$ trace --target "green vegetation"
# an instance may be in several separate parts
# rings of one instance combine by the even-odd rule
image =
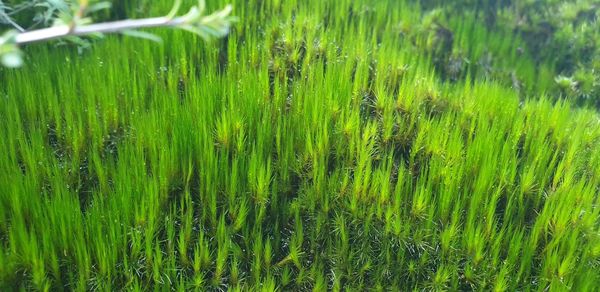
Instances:
[[[223,290],[274,291],[374,290],[595,291],[600,285],[600,118],[594,106],[598,96],[597,70],[585,58],[598,58],[598,38],[591,40],[595,55],[540,50],[526,34],[507,25],[519,3],[491,8],[476,1],[459,1],[448,7],[432,1],[366,0],[305,1],[233,0],[234,13],[240,20],[227,38],[207,43],[183,31],[159,30],[163,45],[124,36],[109,36],[81,54],[74,48],[49,44],[26,47],[27,61],[21,70],[0,68],[0,290]],[[117,1],[113,13],[135,18],[168,13],[171,1]],[[591,91],[583,97],[583,77],[590,79]],[[210,1],[209,12],[224,6],[225,1]],[[556,35],[548,36],[556,46],[562,46]],[[589,19],[590,33],[599,34]],[[541,11],[530,8],[531,19]],[[187,8],[196,1],[184,1]]]

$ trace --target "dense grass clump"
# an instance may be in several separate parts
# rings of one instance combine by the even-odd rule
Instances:
[[[47,46],[28,47],[28,66],[19,70],[0,70],[0,290],[168,290],[172,289],[273,291],[376,290],[593,291],[600,286],[600,212],[598,195],[600,184],[600,120],[597,112],[555,92],[556,67],[535,59],[522,34],[507,29],[488,29],[478,12],[466,10],[460,20],[438,11],[447,7],[397,0],[239,1],[233,4],[241,21],[228,38],[208,45],[185,32],[161,31],[163,46],[125,37],[109,37],[81,55],[71,48]],[[171,2],[121,1],[121,12],[135,18],[143,12],[165,13]]]

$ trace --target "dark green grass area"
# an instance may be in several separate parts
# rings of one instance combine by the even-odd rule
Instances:
[[[486,24],[485,11],[470,5],[453,7],[437,6],[432,2],[347,0],[325,1],[240,0],[233,3],[240,20],[228,38],[208,44],[182,31],[159,31],[165,42],[161,45],[126,37],[110,36],[79,56],[74,48],[39,45],[28,47],[27,67],[17,70],[0,69],[0,290],[113,290],[354,291],[469,290],[488,291],[597,291],[600,286],[600,115],[591,107],[595,90],[585,97],[578,81],[565,76],[579,70],[594,72],[592,65],[568,68],[535,50],[523,34],[502,23],[511,8],[499,8],[495,24]],[[168,12],[171,1],[139,1],[119,3],[117,12],[135,17]],[[562,88],[558,74],[572,82]],[[211,8],[221,7],[224,1],[210,1]]]

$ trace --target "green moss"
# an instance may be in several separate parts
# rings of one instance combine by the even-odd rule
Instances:
[[[228,38],[208,44],[184,32],[160,30],[163,46],[117,35],[106,38],[81,55],[71,47],[30,46],[25,67],[19,70],[0,68],[0,289],[130,290],[328,290],[556,290],[593,291],[600,282],[600,266],[598,189],[600,185],[600,127],[597,112],[553,92],[562,83],[575,92],[593,92],[593,67],[562,74],[554,62],[535,60],[526,40],[505,30],[487,29],[475,9],[465,9],[462,20],[445,12],[454,6],[442,6],[434,20],[428,6],[406,1],[239,1],[233,3],[240,21]],[[158,15],[169,10],[170,1],[130,1],[119,13],[137,15],[142,7],[147,14]]]

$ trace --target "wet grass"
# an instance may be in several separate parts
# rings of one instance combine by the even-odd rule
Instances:
[[[19,70],[0,70],[0,289],[51,290],[316,290],[552,290],[594,291],[600,283],[600,232],[598,200],[600,181],[600,121],[595,110],[577,107],[569,99],[554,99],[552,65],[536,63],[518,35],[505,31],[488,31],[474,16],[456,20],[402,1],[250,1],[234,2],[240,22],[228,38],[208,45],[187,33],[160,30],[164,46],[125,37],[108,37],[80,56],[72,48],[30,47],[27,67]],[[125,10],[130,16],[168,11],[169,2],[133,1]]]

